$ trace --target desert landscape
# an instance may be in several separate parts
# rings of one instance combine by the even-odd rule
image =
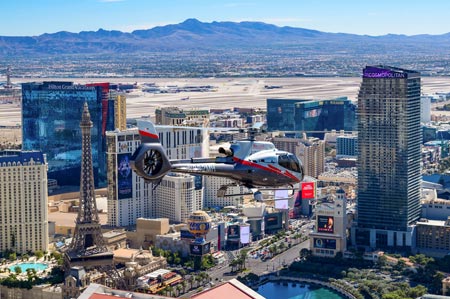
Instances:
[[[361,78],[355,77],[348,78],[334,77],[327,77],[305,78],[297,77],[295,78],[203,78],[181,79],[169,78],[165,79],[133,78],[96,79],[92,78],[74,79],[63,78],[27,79],[13,80],[18,83],[37,81],[72,81],[78,83],[108,82],[115,83],[136,83],[141,87],[153,84],[159,87],[184,86],[203,86],[208,85],[213,86],[214,91],[198,92],[156,93],[143,92],[140,88],[127,94],[127,117],[132,118],[147,115],[154,116],[155,109],[162,106],[176,106],[182,108],[214,108],[253,107],[266,109],[266,98],[324,99],[345,96],[356,102]],[[21,111],[20,104],[0,104],[0,126],[15,126],[21,124]],[[422,94],[429,94],[439,92],[450,92],[450,77],[423,77],[422,82]],[[0,143],[7,142],[20,143],[21,139],[20,129],[1,130],[0,137]],[[446,112],[434,111],[438,114],[445,114]]]

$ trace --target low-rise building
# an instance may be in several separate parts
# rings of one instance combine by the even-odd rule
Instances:
[[[330,257],[334,257],[339,252],[343,253],[346,251],[347,235],[347,230],[346,199],[344,190],[340,189],[336,191],[336,195],[333,203],[323,203],[316,206],[316,219],[314,232],[310,234],[310,249],[315,256]]]
[[[421,216],[424,218],[431,220],[438,220],[443,221],[447,220],[450,215],[450,200],[447,200],[434,197],[435,198],[431,197],[431,199],[422,199],[421,203],[422,207],[422,211]],[[435,194],[435,190],[430,190],[434,191]],[[424,194],[424,192],[421,193]]]
[[[430,256],[437,257],[442,257],[450,253],[450,216],[446,221],[436,220],[421,219],[417,222],[416,227],[416,246],[415,251],[418,253],[423,253]]]
[[[163,235],[169,232],[170,227],[168,218],[161,218],[153,219],[141,218],[136,219],[136,231],[127,231],[127,236],[130,242],[130,247],[135,248],[141,248],[139,247],[147,248],[155,243],[157,235]]]

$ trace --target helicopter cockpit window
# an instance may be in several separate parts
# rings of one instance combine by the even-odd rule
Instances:
[[[278,159],[280,161],[278,161],[280,165],[281,166],[289,170],[297,172],[301,172],[300,162],[296,156],[291,154],[286,154],[284,155],[280,155]]]

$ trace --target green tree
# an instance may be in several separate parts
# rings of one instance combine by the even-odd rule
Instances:
[[[44,252],[40,250],[39,250],[35,252],[35,255],[38,260],[42,258],[44,256]]]
[[[16,266],[15,268],[14,266],[14,272],[19,275],[20,274],[22,273],[22,268],[20,266]]]
[[[184,279],[181,284],[183,291],[184,294],[186,291],[187,283]]]
[[[247,248],[246,249],[242,249],[240,252],[239,256],[241,260],[242,268],[243,269],[247,268],[246,267],[246,260],[248,253],[251,250]]]
[[[10,253],[8,257],[9,260],[14,261],[17,259],[17,256],[15,252],[11,253]]]
[[[310,257],[311,253],[311,251],[306,248],[302,248],[304,249],[301,249],[299,253],[301,259],[302,258],[306,258]]]
[[[381,255],[378,259],[377,263],[379,267],[383,267],[387,265],[387,257],[385,255]]]
[[[179,283],[176,287],[177,292],[177,296],[179,296],[181,291],[183,288],[184,287],[180,284]]]

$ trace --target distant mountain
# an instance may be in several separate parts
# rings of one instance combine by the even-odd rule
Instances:
[[[311,53],[363,53],[367,54],[388,52],[392,54],[407,51],[417,51],[425,53],[448,51],[450,44],[450,33],[439,35],[417,35],[413,36],[397,35],[371,36],[340,33],[329,33],[308,29],[289,27],[281,27],[260,22],[220,22],[204,23],[192,18],[181,23],[156,27],[146,30],[136,30],[130,33],[100,29],[96,31],[85,31],[78,33],[74,33],[63,31],[55,33],[29,37],[14,37],[0,36],[0,55],[5,56],[80,54],[117,54],[181,51],[189,50],[222,51],[229,49],[251,49],[256,51],[271,49],[295,49]]]

